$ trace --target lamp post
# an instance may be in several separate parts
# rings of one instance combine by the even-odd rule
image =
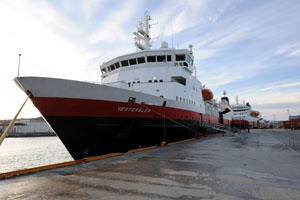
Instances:
[[[17,77],[19,77],[20,66],[21,54],[19,54],[19,59],[18,68],[18,72]]]

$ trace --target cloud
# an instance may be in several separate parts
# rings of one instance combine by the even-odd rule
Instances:
[[[264,91],[276,89],[285,88],[291,87],[298,86],[300,85],[300,81],[296,82],[283,84],[277,85],[275,85],[268,87],[260,89],[260,91]]]
[[[174,35],[192,27],[196,27],[202,21],[201,13],[211,4],[210,1],[205,0],[199,1],[188,0],[186,1],[176,1],[171,0],[167,1],[163,1],[163,3],[158,10],[154,10],[152,14],[155,19],[158,23],[153,28],[153,37],[161,36],[165,36],[167,37],[173,34]]]
[[[193,52],[194,57],[198,60],[201,60],[208,59],[214,56],[214,54],[215,56],[217,51],[213,49],[194,49]]]
[[[285,54],[290,57],[296,56],[300,55],[300,42],[294,42],[296,43],[286,44],[285,44],[278,49],[275,53],[275,55]]]
[[[133,38],[131,31],[132,27],[129,28],[125,26],[134,16],[135,18],[135,12],[132,11],[132,8],[138,9],[140,5],[140,1],[124,1],[120,8],[116,9],[116,11],[110,13],[103,22],[103,23],[89,38],[91,43],[112,43],[125,42],[132,41],[131,38]]]

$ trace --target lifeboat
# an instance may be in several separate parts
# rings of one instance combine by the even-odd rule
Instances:
[[[202,92],[203,99],[206,101],[208,100],[212,100],[214,96],[210,89],[203,89]]]
[[[252,114],[250,115],[256,117],[259,116],[260,113],[257,111],[253,111],[249,114]]]

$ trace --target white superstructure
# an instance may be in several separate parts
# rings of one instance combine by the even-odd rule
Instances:
[[[160,49],[151,50],[150,47],[149,24],[150,17],[146,12],[143,22],[139,22],[138,29],[134,34],[136,37],[135,45],[142,51],[117,57],[107,62],[103,63],[100,67],[102,74],[102,84],[126,89],[153,95],[176,101],[182,104],[187,104],[194,107],[194,110],[205,114],[204,103],[201,92],[202,88],[201,82],[194,77],[194,58],[191,44],[189,49],[180,49],[168,48],[167,42],[162,42]]]

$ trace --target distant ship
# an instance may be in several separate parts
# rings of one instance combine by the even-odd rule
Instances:
[[[169,48],[167,42],[162,42],[159,49],[151,49],[150,26],[149,22],[151,19],[147,11],[144,17],[138,24],[137,31],[133,33],[135,37],[135,45],[139,51],[130,54],[119,56],[101,65],[102,79],[101,84],[53,78],[35,77],[18,77],[13,79],[30,98],[33,103],[61,140],[74,159],[80,159],[86,157],[115,152],[125,152],[131,149],[153,145],[158,145],[162,142],[170,142],[193,137],[208,128],[212,128],[218,124],[230,126],[232,113],[227,96],[223,98],[219,105],[213,98],[212,92],[204,87],[196,77],[192,45],[187,49],[181,49]]]
[[[264,122],[259,111],[253,110],[252,109],[252,108],[248,102],[247,103],[239,104],[238,99],[238,97],[236,97],[236,104],[234,105],[232,105],[233,114],[232,121],[231,123],[233,127],[236,127],[242,129],[248,129],[248,130],[252,128],[263,128],[264,126]]]

